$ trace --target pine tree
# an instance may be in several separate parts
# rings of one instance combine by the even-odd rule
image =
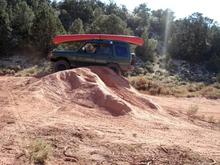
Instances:
[[[54,10],[46,3],[41,3],[43,4],[40,4],[36,13],[32,29],[32,35],[34,43],[33,43],[36,48],[42,51],[47,52],[50,48],[52,45],[52,39],[56,34],[60,34],[65,32],[63,27],[60,21],[56,15],[55,14]]]
[[[84,33],[83,24],[82,20],[79,18],[75,20],[74,21],[71,26],[70,25],[69,32],[72,34],[83,34]]]
[[[102,8],[98,7],[94,10],[93,14],[95,18],[99,17],[99,16],[103,15],[104,12],[103,12]]]
[[[30,41],[31,28],[32,28],[34,18],[34,14],[32,10],[27,4],[25,1],[20,1],[15,5],[12,16],[12,35],[15,46],[21,47],[25,47]]]
[[[92,23],[90,32],[93,33],[114,34],[128,34],[129,32],[126,22],[125,22],[119,17],[113,14],[109,15],[102,15],[96,18],[94,22]]]
[[[144,31],[144,32],[141,37],[144,39],[144,45],[140,47],[136,47],[135,52],[135,54],[141,58],[142,60],[146,61],[150,61],[150,62],[154,61],[154,53],[157,46],[157,41],[153,39],[149,39],[148,36],[148,32],[146,28]]]
[[[0,56],[5,53],[7,53],[6,51],[10,49],[10,44],[9,44],[11,36],[11,31],[9,17],[6,11],[7,4],[6,0],[0,0],[0,36],[1,34],[0,41]]]

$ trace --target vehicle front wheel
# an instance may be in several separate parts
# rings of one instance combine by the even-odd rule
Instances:
[[[113,70],[116,74],[121,75],[121,71],[120,67],[116,64],[109,64],[108,67]]]
[[[65,60],[58,60],[60,61],[56,61],[54,64],[54,71],[56,72],[65,70],[70,69],[70,64]]]

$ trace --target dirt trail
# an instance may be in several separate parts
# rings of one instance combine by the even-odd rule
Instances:
[[[220,131],[217,125],[208,123],[200,120],[189,120],[185,113],[190,104],[198,104],[199,108],[199,114],[211,115],[220,120],[220,100],[208,100],[201,98],[187,99],[181,98],[154,97],[141,94],[131,87],[126,79],[116,75],[114,72],[104,67],[88,67],[59,72],[41,78],[7,77],[0,77],[0,164],[30,164],[28,150],[27,146],[37,138],[43,139],[53,147],[47,163],[52,164],[151,164],[217,164],[220,160]]]

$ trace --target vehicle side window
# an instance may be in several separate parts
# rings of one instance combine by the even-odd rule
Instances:
[[[82,47],[82,51],[89,54],[95,54],[97,49],[97,44],[92,43],[88,43],[86,44]]]
[[[108,44],[100,44],[98,49],[97,52],[98,54],[107,55],[112,55],[112,45]]]
[[[118,45],[116,45],[115,48],[116,55],[120,57],[127,57],[129,53],[126,47]]]

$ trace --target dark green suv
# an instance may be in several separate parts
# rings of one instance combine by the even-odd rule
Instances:
[[[84,44],[77,50],[76,51],[72,50],[59,50],[55,49],[50,53],[49,58],[53,63],[54,61],[54,70],[57,71],[65,70],[71,68],[86,66],[94,65],[98,65],[107,66],[109,67],[117,73],[120,74],[121,72],[125,72],[133,69],[133,65],[135,62],[135,58],[134,54],[131,54],[130,50],[130,46],[128,42],[120,41],[120,37],[119,39],[115,38],[119,41],[114,40],[104,39],[95,39],[91,40],[87,38],[88,39],[85,39]],[[77,41],[79,40],[73,39],[69,41]],[[76,37],[80,38],[80,34]],[[60,42],[58,43],[62,43],[64,42]],[[87,35],[82,35],[85,36]],[[119,36],[122,37],[124,36]]]

